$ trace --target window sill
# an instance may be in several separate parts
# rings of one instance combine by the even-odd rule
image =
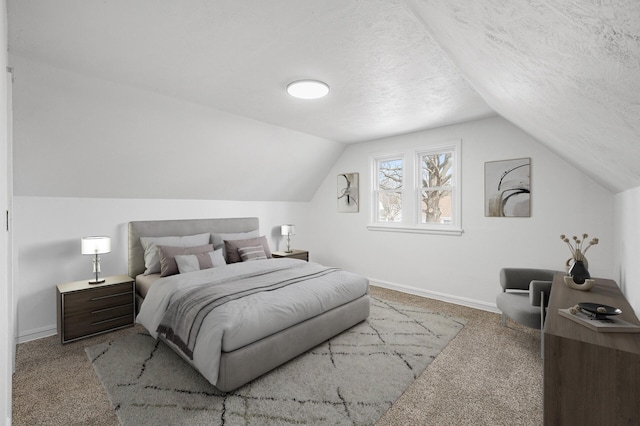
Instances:
[[[433,229],[435,228],[408,227],[406,226],[393,226],[383,225],[371,224],[367,225],[367,229],[371,231],[393,232],[404,233],[417,233],[424,234],[447,235],[459,236],[463,234],[463,230],[459,228]]]

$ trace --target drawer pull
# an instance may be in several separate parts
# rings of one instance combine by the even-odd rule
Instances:
[[[105,312],[112,310],[119,309],[129,306],[130,305],[122,305],[118,306],[110,307],[107,308],[95,310],[90,312],[91,314],[95,314]]]
[[[131,294],[131,292],[127,291],[128,292],[123,292],[115,294],[102,296],[91,298],[90,301],[94,301],[101,300],[114,297]]]
[[[101,321],[93,322],[90,324],[93,326],[103,324],[109,322],[117,321],[122,319],[125,318],[133,316],[131,315],[125,315],[123,316],[116,317],[114,318],[106,319]]]

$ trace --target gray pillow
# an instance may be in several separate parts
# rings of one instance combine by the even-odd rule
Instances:
[[[259,230],[251,230],[253,231],[234,233],[220,233],[212,234],[212,242],[215,250],[223,247],[225,240],[229,241],[234,240],[241,240],[260,237]],[[223,255],[227,256],[226,255],[223,250]]]
[[[213,244],[201,245],[203,246],[189,247],[157,246],[160,253],[161,276],[168,276],[178,274],[179,270],[175,260],[176,255],[193,255],[202,253],[213,252]]]
[[[248,239],[240,240],[234,240],[230,241],[226,240],[224,242],[226,254],[226,260],[228,264],[233,263],[240,262],[241,260],[240,256],[238,253],[238,249],[242,247],[254,247],[260,245],[263,249],[267,258],[271,258],[272,257],[270,249],[267,241],[265,236],[260,236],[260,237]]]
[[[144,275],[148,275],[154,273],[160,273],[160,259],[157,245],[185,247],[201,246],[210,243],[210,234],[207,233],[188,236],[147,237],[140,237],[140,241],[145,253],[144,252],[145,268]]]

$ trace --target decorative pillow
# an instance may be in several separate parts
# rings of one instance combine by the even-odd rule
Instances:
[[[224,254],[224,249],[220,248],[220,249],[215,250],[211,256],[212,256],[213,267],[217,267],[226,266],[226,260],[224,259],[223,252]]]
[[[241,240],[260,237],[259,230],[252,230],[252,231],[236,233],[222,233],[212,234],[212,242],[215,249],[224,248],[224,241]],[[227,251],[223,250],[223,255],[226,260],[226,252]]]
[[[175,256],[180,255],[192,255],[209,252],[213,252],[213,245],[211,244],[193,247],[181,247],[165,246],[159,245],[158,247],[160,255],[160,265],[161,267],[160,272],[162,277],[177,274],[179,271],[175,260]]]
[[[192,255],[178,255],[174,257],[180,274],[184,273],[202,270],[203,269],[209,269],[213,267],[218,267],[226,265],[226,263],[222,255],[222,249],[219,249],[212,252],[201,253]]]
[[[144,256],[146,269],[143,275],[148,275],[154,273],[160,273],[160,260],[157,245],[185,247],[191,247],[204,245],[210,243],[210,234],[207,233],[188,236],[147,237],[140,237],[141,244],[145,252]]]
[[[242,262],[256,260],[267,259],[266,255],[262,246],[257,246],[253,247],[244,247],[238,248],[238,253],[242,261]]]
[[[226,260],[228,264],[233,263],[240,262],[241,260],[240,256],[238,253],[238,249],[244,247],[254,247],[261,244],[267,258],[271,258],[272,257],[270,249],[267,241],[265,236],[260,236],[260,237],[242,240],[234,240],[230,241],[226,240],[224,242],[226,254]]]

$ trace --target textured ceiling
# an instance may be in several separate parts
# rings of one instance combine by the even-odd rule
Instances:
[[[640,1],[530,0],[486,0],[470,2],[465,0],[407,0],[408,4],[475,88],[495,111],[529,133],[613,192],[640,186]]]
[[[496,112],[532,135],[615,193],[640,184],[640,0],[557,0],[314,0],[248,1],[226,0],[28,0],[8,0],[9,52],[75,72],[141,88],[336,141],[357,142],[489,116]],[[303,78],[321,78],[331,86],[330,96],[318,101],[293,100],[284,90],[288,82]]]
[[[429,35],[424,25],[411,14],[401,0],[288,0],[284,1],[190,0],[55,0],[8,0],[10,52],[66,69],[153,91],[339,142],[356,142],[489,116],[495,114],[472,88]],[[304,78],[322,79],[332,87],[329,96],[319,101],[306,101],[293,99],[284,91],[288,82]]]

